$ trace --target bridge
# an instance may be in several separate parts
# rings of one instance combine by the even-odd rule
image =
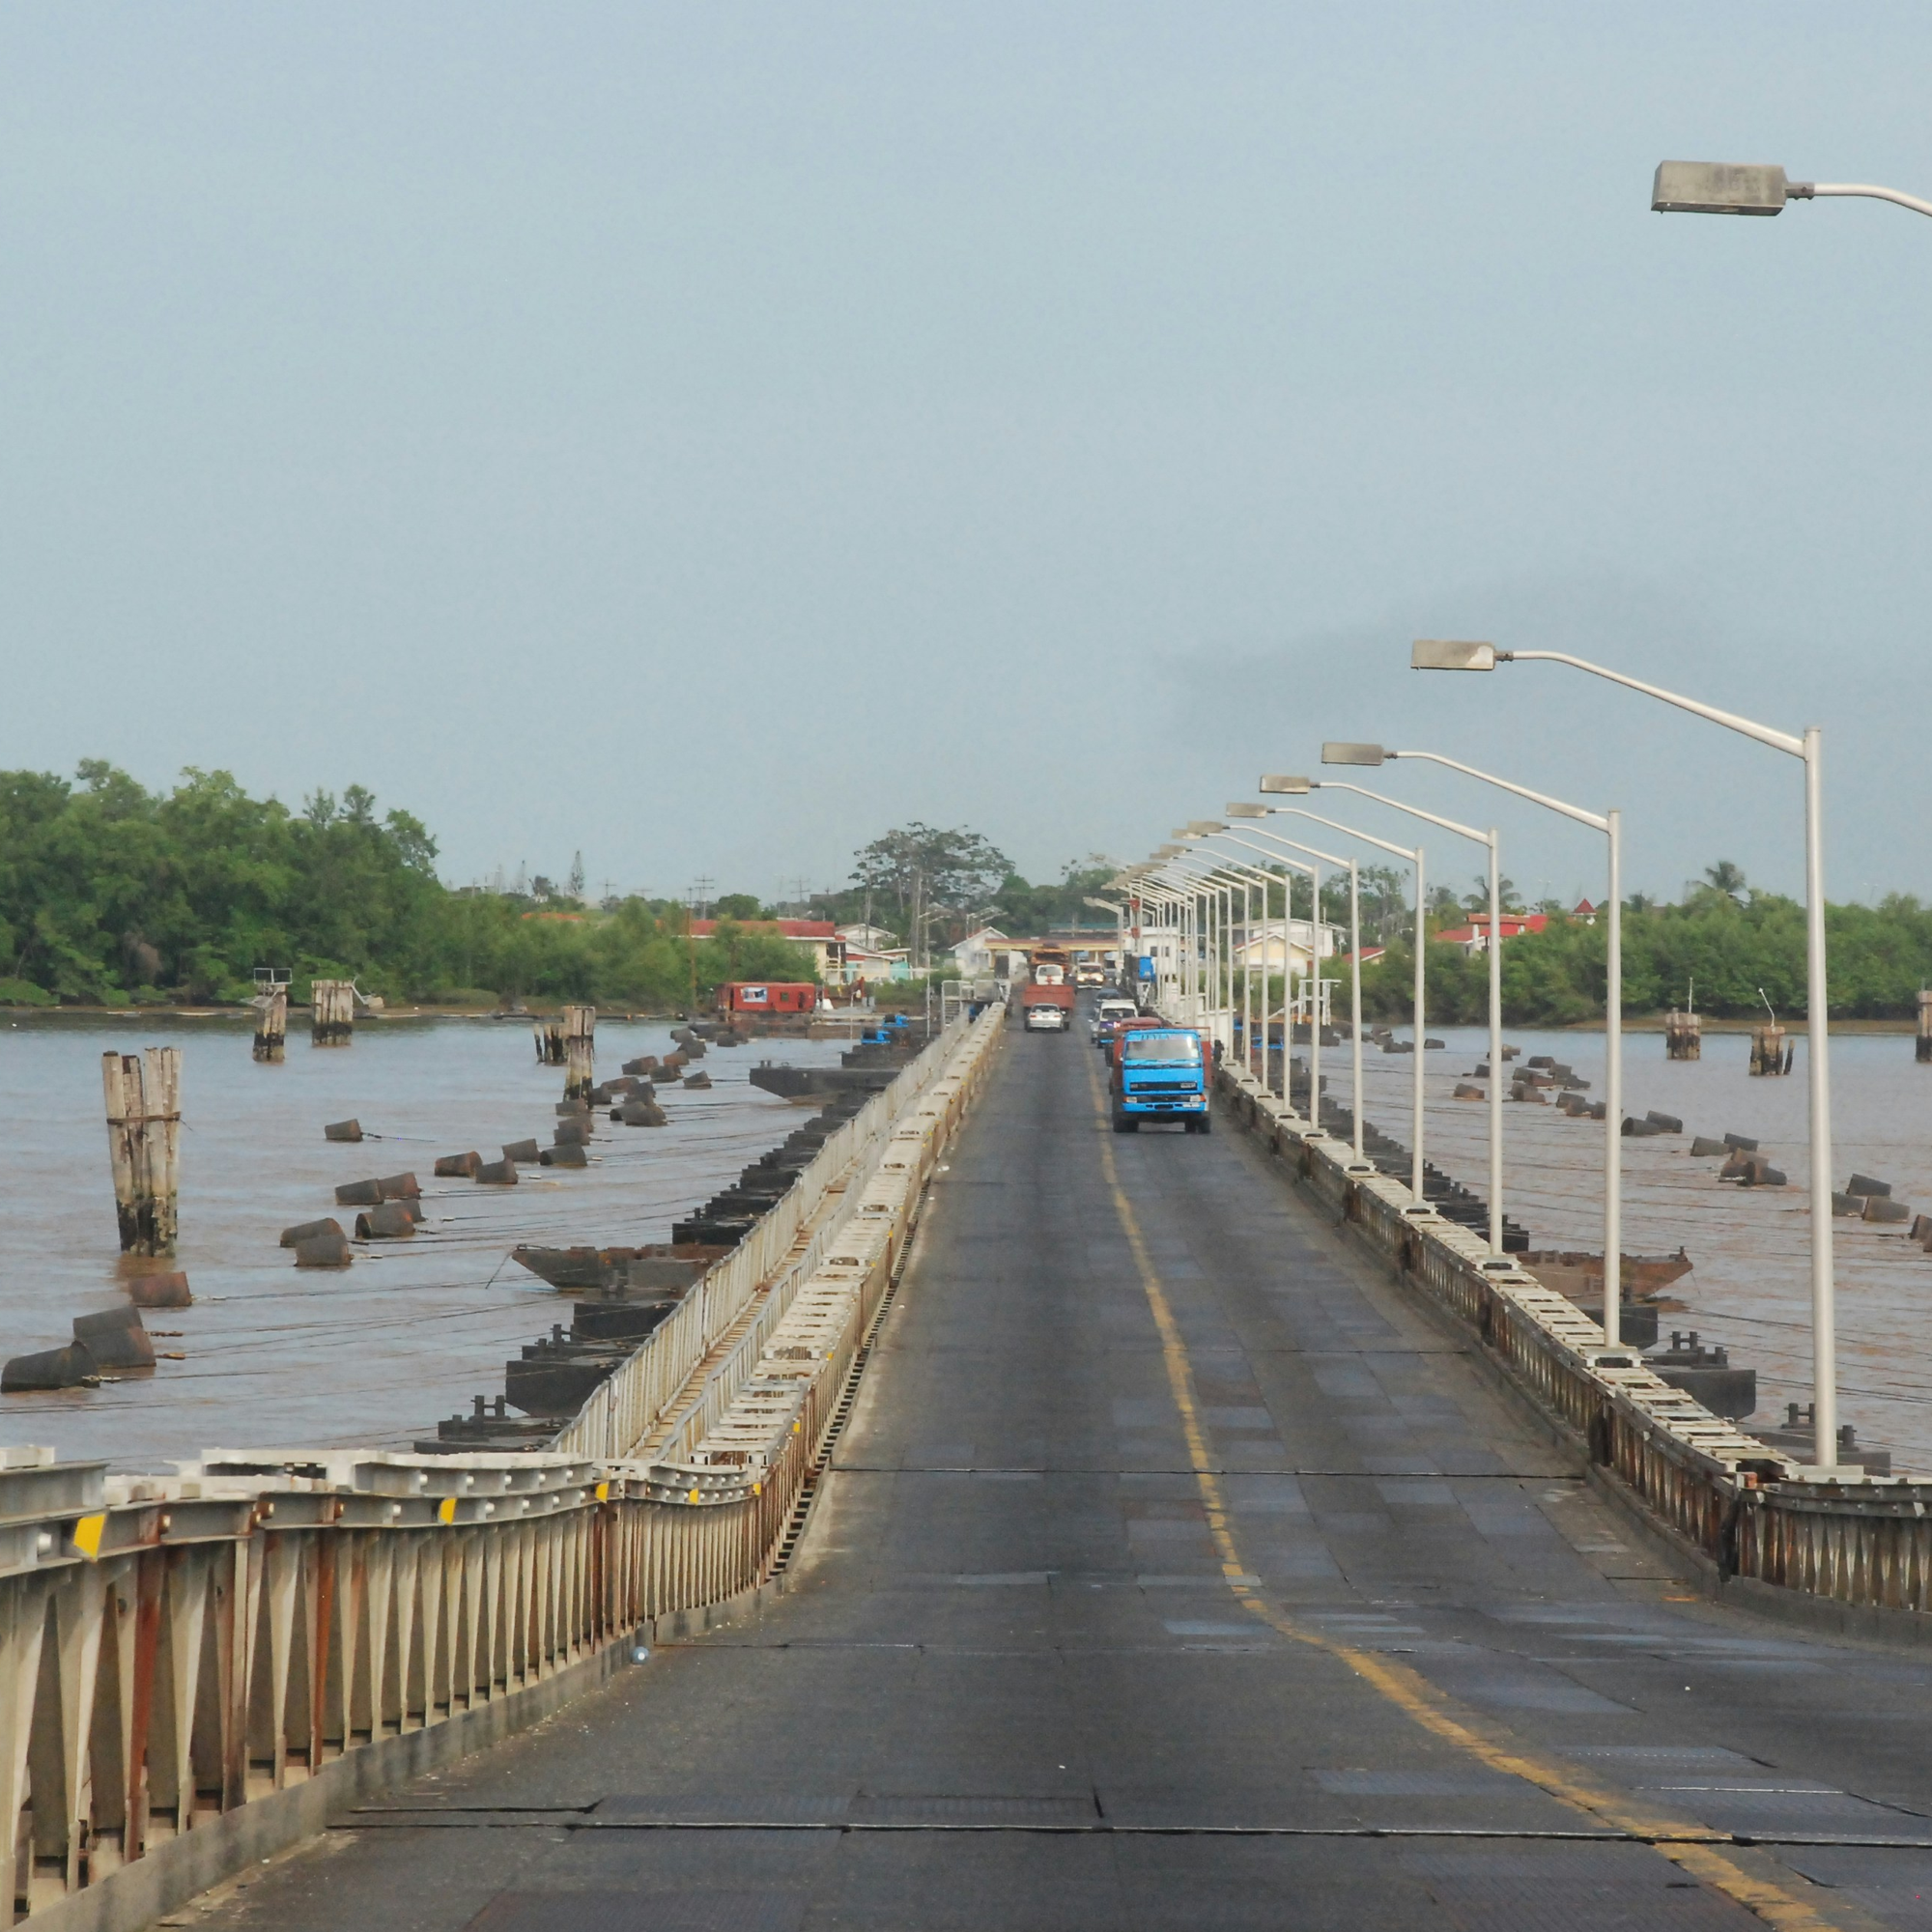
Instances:
[[[1760,1447],[1591,1344],[1587,1319],[1514,1276],[1480,1274],[1482,1248],[1454,1224],[1406,1220],[1404,1188],[1339,1169],[1305,1121],[1225,1066],[1216,1136],[1109,1133],[1099,1060],[1074,1037],[1022,1035],[996,1012],[952,1029],[859,1116],[730,1269],[714,1270],[688,1328],[540,1457],[364,1458],[270,1469],[217,1457],[165,1494],[97,1491],[61,1466],[11,1471],[10,1535],[0,1725],[11,1726],[30,1916],[53,1926],[419,1927],[425,1932],[870,1926],[1911,1927],[1932,1924],[1932,1681],[1921,1482],[1815,1495]]]
[[[338,1810],[327,1832],[182,1922],[293,1932],[376,1923],[440,1928],[930,1926],[1909,1926],[1932,1923],[1932,1776],[1919,1743],[1932,1717],[1932,1664],[1709,1602],[1701,1561],[1588,1476],[1586,1462],[1465,1330],[1387,1270],[1251,1137],[1111,1136],[1094,1056],[1065,1037],[1006,1040],[976,1108],[933,1175],[923,1219],[781,1584],[715,1628],[659,1639],[602,1689],[500,1747]]]

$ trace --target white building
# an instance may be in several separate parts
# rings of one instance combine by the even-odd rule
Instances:
[[[962,978],[971,980],[995,975],[999,969],[998,958],[1010,949],[1010,940],[996,927],[988,925],[978,929],[951,948],[950,956]]]

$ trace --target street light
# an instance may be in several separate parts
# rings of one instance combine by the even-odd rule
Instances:
[[[1267,891],[1275,881],[1273,876],[1252,866],[1228,859],[1218,853],[1210,853],[1205,849],[1186,855],[1197,863],[1211,861],[1208,876],[1219,875],[1239,881],[1243,895],[1243,917],[1252,937],[1251,893],[1255,882],[1263,886],[1264,915]],[[1251,1057],[1253,1037],[1253,968],[1251,958],[1245,966],[1242,1010],[1244,1052]],[[1229,962],[1230,1011],[1232,1016],[1233,968],[1232,957]],[[1266,1004],[1264,990],[1263,1003],[1264,1030],[1265,1034]],[[1264,1063],[1264,1085],[1265,1089],[1265,1057]],[[1245,844],[1249,841],[1236,838],[1234,842]],[[1284,1075],[1284,1099],[1288,1098]],[[1264,851],[1261,847],[1249,846],[1251,850]]]
[[[1508,661],[1544,661],[1567,665],[1671,705],[1801,759],[1804,763],[1805,826],[1808,1120],[1810,1144],[1811,1267],[1814,1377],[1814,1455],[1819,1468],[1834,1468],[1837,1450],[1835,1338],[1828,1019],[1828,976],[1822,846],[1822,732],[1807,726],[1801,737],[1753,722],[1570,654],[1550,651],[1500,651],[1488,641],[1417,640],[1412,648],[1411,668],[1487,670]]]
[[[1352,1148],[1356,1163],[1364,1159],[1360,982],[1359,867],[1352,854],[1345,859],[1252,824],[1247,828],[1273,845],[1302,853],[1321,863],[1347,867],[1350,879]],[[1224,836],[1280,865],[1308,872],[1315,891],[1311,952],[1316,980],[1316,994],[1311,1008],[1310,1119],[1315,1137],[1324,1133],[1321,1123],[1321,968],[1322,924],[1318,866],[1272,853],[1229,829]],[[1283,1100],[1290,1100],[1289,1069],[1293,1040],[1287,995],[1291,908],[1284,879],[1284,1020]],[[1269,816],[1269,809],[1243,803],[1227,806],[1228,816],[1245,821]],[[1265,1090],[1265,1045],[1263,1081]]]
[[[1605,1216],[1605,1306],[1603,1324],[1607,1345],[1620,1344],[1621,1256],[1622,1027],[1621,1022],[1621,816],[1616,809],[1600,815],[1437,753],[1389,750],[1387,757],[1426,760],[1470,777],[1598,830],[1606,835],[1608,884],[1606,938]],[[1500,931],[1492,925],[1491,936],[1491,983],[1497,996],[1492,1011],[1499,1009]],[[1492,1106],[1492,1155],[1499,1170],[1502,1154],[1498,1108]],[[1492,1087],[1498,1093],[1502,1066],[1494,1056],[1500,1038],[1492,1036]]]
[[[1889,187],[1865,184],[1830,184],[1790,181],[1782,166],[1665,160],[1656,169],[1651,205],[1653,212],[1762,216],[1778,215],[1788,201],[1817,198],[1855,197],[1879,199],[1932,216],[1932,203]]]
[[[1500,1068],[1502,1065],[1498,937],[1500,929],[1499,853],[1496,828],[1479,832],[1456,821],[1344,781],[1312,781],[1320,788],[1346,789],[1485,845],[1488,856],[1488,886],[1492,946],[1488,979],[1489,1030],[1491,1046],[1490,1117],[1490,1237],[1492,1257],[1505,1255]],[[1332,742],[1323,746],[1323,762],[1350,766],[1379,766],[1389,754],[1379,746]],[[1423,1038],[1419,1028],[1415,1048],[1418,1057],[1415,1102],[1418,1137],[1421,1131]],[[1418,979],[1422,952],[1426,950],[1426,923],[1418,920]]]
[[[1287,996],[1288,976],[1285,957],[1284,983],[1284,1045],[1282,1097],[1285,1104],[1291,1101],[1289,1067],[1292,1027],[1290,1019]],[[1256,846],[1233,834],[1223,825],[1217,835],[1198,835],[1194,836],[1227,836],[1236,843],[1242,844],[1265,857],[1273,857],[1264,848]],[[1319,871],[1312,866],[1302,863],[1296,867],[1311,874],[1319,897]],[[1266,997],[1264,984],[1263,1003],[1264,1035],[1266,1030]],[[1318,1080],[1319,1076],[1319,1039],[1314,1049]],[[1218,855],[1213,855],[1218,862],[1228,866],[1232,869],[1242,869],[1235,866],[1233,862],[1221,861]],[[1204,852],[1195,856],[1202,859],[1210,856]],[[1265,1051],[1264,1057],[1264,1073],[1265,1086]],[[1285,956],[1286,952],[1286,918],[1285,914]],[[1284,881],[1285,900],[1287,896],[1286,881]],[[1267,876],[1257,872],[1256,877]],[[1265,916],[1265,898],[1263,907]]]
[[[1371,844],[1411,864],[1415,874],[1416,969],[1413,976],[1412,1023],[1415,1039],[1412,1069],[1411,1186],[1413,1205],[1409,1212],[1425,1212],[1427,1206],[1424,1184],[1424,1040],[1426,1037],[1426,945],[1425,867],[1423,846],[1407,848],[1298,807],[1274,807],[1270,812],[1303,818]],[[1355,1079],[1356,1150],[1359,1157],[1362,1147],[1362,1107],[1359,1006],[1359,930],[1357,926],[1355,972],[1355,1034],[1353,1068]],[[1264,795],[1306,796],[1317,782],[1303,776],[1264,775],[1257,787]]]

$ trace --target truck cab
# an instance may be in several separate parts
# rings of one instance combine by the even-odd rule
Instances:
[[[1110,1055],[1110,1086],[1113,1129],[1116,1133],[1136,1132],[1143,1122],[1179,1122],[1189,1134],[1212,1131],[1208,1094],[1212,1065],[1202,1035],[1193,1030],[1169,1026],[1156,1020],[1122,1021],[1117,1029]]]

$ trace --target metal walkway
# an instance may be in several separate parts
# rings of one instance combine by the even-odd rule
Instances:
[[[1013,1036],[931,1204],[785,1595],[756,1623],[668,1649],[524,1738],[346,1818],[327,1836],[170,1921],[217,1928],[421,1928],[421,1932],[793,1932],[793,1928],[1478,1928],[1932,1927],[1932,1662],[1833,1645],[1703,1605],[1588,1495],[1569,1464],[1433,1321],[1357,1261],[1239,1138],[1107,1132],[1094,1056],[1074,1037]]]

